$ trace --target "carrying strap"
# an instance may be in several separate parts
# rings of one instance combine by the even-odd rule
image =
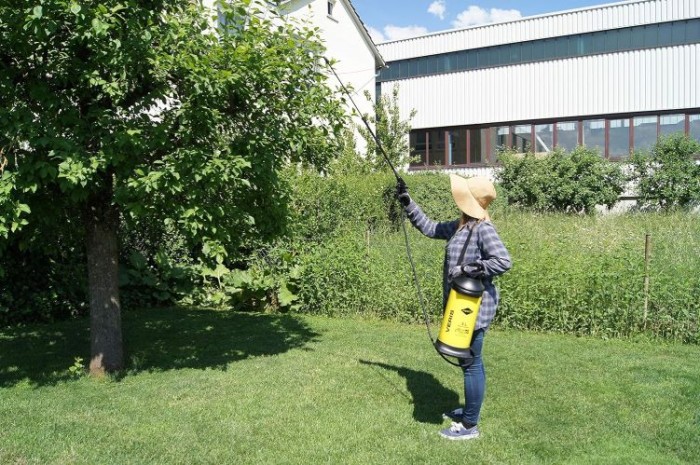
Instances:
[[[460,254],[457,264],[461,266],[464,258],[474,230],[476,230],[480,223],[476,223],[473,227],[471,227],[468,235]]]

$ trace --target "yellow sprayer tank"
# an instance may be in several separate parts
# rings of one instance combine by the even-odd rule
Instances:
[[[453,280],[452,285],[447,301],[438,338],[435,344],[437,351],[445,355],[461,358],[471,358],[470,346],[484,289],[484,285],[480,279],[463,276],[459,276]]]

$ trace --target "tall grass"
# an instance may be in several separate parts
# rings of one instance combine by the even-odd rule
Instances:
[[[500,209],[493,216],[496,227],[513,258],[513,269],[495,281],[502,294],[496,324],[505,327],[562,332],[610,337],[651,337],[694,343],[700,342],[700,253],[700,219],[695,215],[654,213],[594,216],[574,216],[558,214],[536,214]],[[420,305],[406,253],[402,232],[389,227],[368,229],[361,223],[327,240],[304,258],[305,271],[299,287],[304,312],[331,315],[365,314],[406,321],[421,319]],[[441,283],[444,242],[428,239],[407,225],[411,250],[429,313],[439,319],[442,305]],[[648,268],[645,262],[645,236],[651,236],[651,252]],[[648,274],[649,288],[645,293],[645,274]]]

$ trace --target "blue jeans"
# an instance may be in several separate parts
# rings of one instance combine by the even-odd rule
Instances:
[[[464,424],[477,424],[479,419],[481,407],[483,402],[485,391],[485,372],[481,354],[482,354],[483,341],[486,329],[482,328],[474,332],[470,348],[474,354],[473,362],[470,366],[463,368],[464,376],[465,403],[462,420]]]

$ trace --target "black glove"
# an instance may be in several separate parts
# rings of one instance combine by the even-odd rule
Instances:
[[[464,274],[471,277],[478,278],[483,277],[484,273],[484,269],[483,265],[477,262],[473,262],[462,266],[461,268],[463,273]]]
[[[405,207],[409,205],[411,199],[410,198],[407,187],[403,179],[399,177],[397,180],[396,189],[396,197],[399,202]]]

